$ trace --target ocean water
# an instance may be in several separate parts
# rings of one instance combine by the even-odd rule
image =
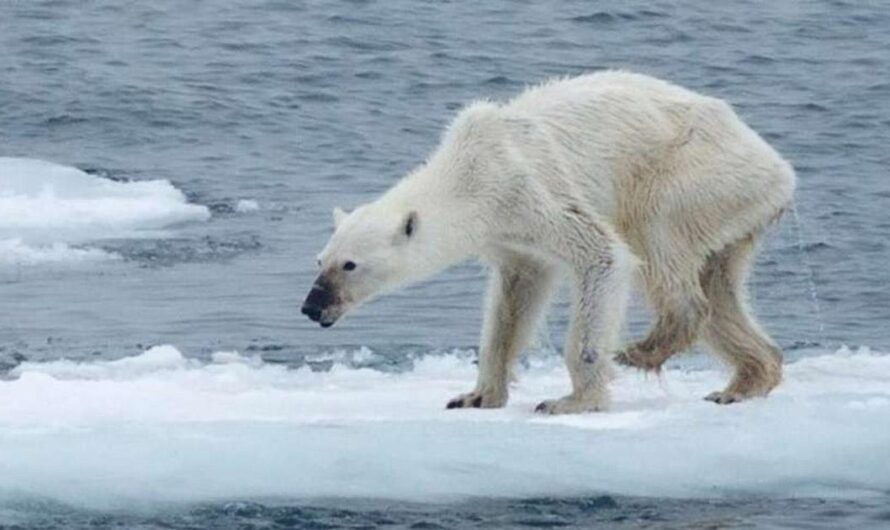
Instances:
[[[125,3],[41,1],[0,3],[0,526],[77,528],[588,527],[888,527],[890,492],[890,271],[890,149],[890,10],[881,2],[512,2],[461,3],[389,1]],[[695,353],[676,359],[659,379],[622,370],[615,384],[616,406],[610,414],[540,419],[529,412],[536,400],[563,394],[569,383],[557,355],[568,317],[562,297],[523,363],[510,406],[502,411],[443,411],[447,398],[472,386],[485,271],[472,262],[372,303],[324,331],[297,311],[313,277],[315,256],[332,230],[331,208],[369,201],[426,157],[461,104],[480,98],[504,99],[545,78],[619,67],[655,75],[732,102],[740,115],[795,165],[799,179],[796,208],[764,240],[752,283],[752,302],[764,325],[787,352],[787,382],[769,399],[721,409],[699,400],[728,377],[710,358]],[[649,314],[638,300],[631,309],[628,334],[644,334]]]

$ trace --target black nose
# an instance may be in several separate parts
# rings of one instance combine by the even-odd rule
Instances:
[[[303,304],[304,308],[308,307],[325,308],[334,303],[334,294],[328,283],[322,279],[318,279],[313,285],[308,295]]]
[[[301,309],[302,313],[315,322],[320,322],[324,310],[330,307],[336,302],[336,298],[330,284],[323,276],[319,276],[314,283],[303,304]]]
[[[322,310],[317,307],[308,304],[304,304],[301,310],[303,314],[313,321],[317,322],[321,319]]]

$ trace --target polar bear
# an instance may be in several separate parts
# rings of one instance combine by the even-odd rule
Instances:
[[[492,266],[479,355],[478,381],[474,390],[448,401],[447,408],[505,406],[513,362],[533,332],[557,280],[568,275],[574,286],[574,312],[564,351],[572,388],[568,396],[539,403],[537,412],[552,414],[605,410],[609,402],[607,384],[612,376],[612,361],[656,372],[668,358],[701,338],[735,370],[727,387],[706,397],[720,405],[767,394],[781,381],[782,350],[758,327],[747,306],[744,284],[759,235],[791,203],[796,180],[792,167],[734,113],[727,103],[645,75],[616,71],[605,71],[536,85],[506,103],[476,102],[460,112],[429,159],[375,201],[347,213],[336,208],[334,234],[318,257],[319,273],[301,311],[325,327],[371,297],[430,275],[475,256]],[[635,281],[655,309],[653,328],[644,339],[622,348],[619,341],[630,289]]]

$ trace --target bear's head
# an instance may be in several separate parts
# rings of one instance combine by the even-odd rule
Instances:
[[[426,275],[423,264],[428,256],[420,248],[424,243],[417,211],[403,210],[376,203],[372,203],[360,207],[349,214],[338,208],[334,210],[335,230],[327,245],[319,255],[317,261],[320,272],[302,306],[302,313],[323,327],[329,327],[347,312],[373,297]]]

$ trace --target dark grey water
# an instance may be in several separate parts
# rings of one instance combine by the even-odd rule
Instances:
[[[380,193],[433,149],[441,130],[461,104],[479,97],[505,98],[542,79],[617,66],[652,74],[733,102],[741,115],[794,163],[799,175],[798,222],[790,215],[766,243],[753,283],[754,304],[766,327],[792,353],[801,346],[866,345],[887,352],[890,311],[890,213],[890,7],[880,2],[691,2],[681,7],[668,2],[372,2],[85,2],[0,0],[0,156],[27,156],[74,166],[114,179],[167,179],[214,213],[210,222],[184,227],[167,239],[103,241],[100,246],[125,256],[123,261],[74,267],[7,267],[0,270],[0,363],[11,366],[22,359],[117,357],[136,354],[150,344],[171,343],[193,356],[229,348],[259,354],[268,360],[299,364],[305,356],[343,346],[366,345],[393,356],[476,344],[484,272],[472,263],[370,305],[339,326],[321,332],[295,310],[314,273],[314,257],[330,232],[330,208],[352,206]],[[652,502],[674,518],[649,522],[621,502],[629,526],[692,524],[713,513],[695,504],[685,516],[681,504]],[[402,525],[482,526],[473,507],[456,507],[445,520],[439,507],[416,519],[394,517]],[[792,524],[780,514],[759,519],[741,502],[737,520],[731,508],[717,510],[714,526]],[[212,508],[206,525],[288,526],[259,509],[250,520],[222,519],[227,509]],[[765,504],[765,513],[794,512],[815,527],[822,516],[812,503]],[[553,525],[602,523],[597,518],[573,520],[555,499]],[[565,310],[558,305],[549,326],[556,341],[564,328]],[[375,508],[358,508],[352,526],[385,524],[368,516]],[[157,525],[201,526],[201,511]],[[253,213],[234,211],[238,199],[255,199],[262,207]],[[823,516],[848,527],[857,508]],[[646,316],[636,308],[631,331],[641,332]],[[285,515],[288,521],[303,521],[300,510]],[[326,520],[320,525],[346,525],[342,520]],[[117,525],[113,517],[98,525]]]
[[[173,509],[161,514],[112,514],[79,510],[47,503],[30,504],[25,502],[13,506],[4,514],[11,525],[32,525],[48,529],[89,529],[111,527],[137,528],[142,530],[212,528],[216,530],[253,529],[306,529],[360,528],[423,529],[431,530],[461,528],[680,528],[710,530],[735,528],[880,529],[890,525],[890,511],[881,500],[858,501],[805,499],[775,500],[764,499],[730,500],[678,500],[598,496],[594,497],[534,498],[513,501],[495,500],[473,501],[436,505],[357,500],[347,502],[327,500],[299,504],[275,502],[237,502],[197,506],[189,510]]]

